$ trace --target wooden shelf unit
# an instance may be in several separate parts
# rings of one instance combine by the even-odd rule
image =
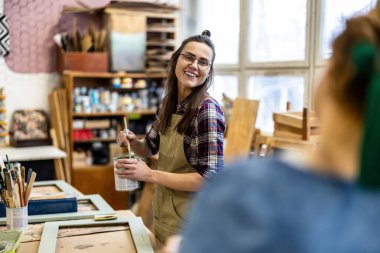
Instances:
[[[166,77],[166,73],[98,73],[71,71],[64,71],[62,75],[62,81],[67,93],[68,109],[69,139],[71,152],[70,153],[72,183],[77,189],[85,194],[91,194],[98,193],[115,209],[124,209],[129,208],[127,200],[128,194],[125,192],[116,192],[114,188],[114,177],[112,159],[107,164],[74,166],[73,155],[74,150],[80,147],[90,148],[94,143],[99,142],[104,146],[108,147],[108,152],[111,156],[111,150],[110,145],[116,143],[116,138],[109,138],[95,137],[87,139],[74,140],[73,135],[74,131],[73,122],[75,120],[101,120],[108,119],[112,122],[117,122],[117,128],[123,126],[123,117],[137,118],[141,117],[143,120],[147,118],[153,121],[156,112],[156,108],[140,109],[129,111],[103,112],[86,113],[84,112],[74,112],[74,106],[73,102],[76,98],[75,97],[74,89],[78,87],[99,88],[122,94],[139,91],[141,89],[132,89],[114,88],[112,85],[112,78],[132,78],[134,81],[138,79],[144,79],[147,84],[146,88],[149,92],[150,85],[154,82],[160,85]],[[135,133],[140,137],[143,137],[140,133]],[[130,129],[132,125],[128,122]],[[109,129],[114,129],[112,125]],[[122,129],[115,129],[117,131]]]
[[[116,8],[111,6],[111,7],[105,9],[105,14],[110,16],[114,15],[128,17],[132,18],[130,22],[134,22],[135,18],[143,18],[142,22],[143,24],[145,19],[145,26],[144,28],[146,33],[145,50],[145,71],[152,73],[165,73],[167,69],[167,65],[170,59],[165,58],[159,58],[164,55],[173,53],[178,45],[178,41],[179,27],[178,23],[179,17],[177,8],[168,9],[164,11],[155,10],[139,9]],[[151,58],[152,55],[148,55],[148,51],[152,52],[154,50],[152,54],[160,57]],[[134,29],[132,29],[135,33]]]

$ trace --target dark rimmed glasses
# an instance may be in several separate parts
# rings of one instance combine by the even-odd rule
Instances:
[[[196,60],[197,60],[197,64],[199,69],[202,70],[206,70],[212,65],[209,61],[209,60],[202,58],[198,58],[192,54],[188,53],[182,53],[180,54],[184,60],[190,64],[191,64]]]

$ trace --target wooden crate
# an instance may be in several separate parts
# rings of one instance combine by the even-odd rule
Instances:
[[[58,72],[62,72],[65,70],[79,71],[90,72],[108,72],[109,66],[109,58],[107,52],[93,52],[89,53],[75,52],[64,52],[59,48],[57,48],[57,68]]]

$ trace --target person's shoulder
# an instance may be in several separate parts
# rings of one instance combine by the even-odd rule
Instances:
[[[237,160],[226,165],[224,170],[221,174],[222,177],[230,178],[232,180],[236,178],[247,181],[258,181],[265,180],[271,181],[280,174],[288,173],[292,170],[289,165],[279,160],[275,159],[265,159],[261,160],[255,159],[243,159],[241,160]]]
[[[279,159],[270,158],[272,159],[253,159],[241,160],[226,164],[225,168],[212,179],[216,185],[228,185],[229,188],[233,188],[239,191],[251,190],[255,192],[270,191],[273,195],[276,192],[280,194],[284,189],[289,188],[289,185],[306,184],[314,180],[315,181],[314,176],[307,172],[307,168],[301,169],[297,168],[291,164]]]
[[[218,102],[213,98],[209,96],[206,96],[201,102],[198,107],[198,118],[204,118],[206,119],[212,116],[220,120],[224,121],[224,114],[222,109]]]
[[[217,100],[210,96],[208,94],[201,102],[199,105],[199,109],[214,108],[220,110],[221,110],[221,107],[217,101]]]
[[[218,187],[218,185],[224,185],[229,188],[235,188],[237,189],[246,187],[249,185],[254,185],[256,187],[262,184],[263,186],[270,184],[276,176],[276,171],[279,171],[279,168],[284,166],[279,161],[270,159],[266,160],[246,159],[239,159],[241,160],[236,160],[225,165],[225,168],[212,179],[210,183],[211,188],[215,186]]]

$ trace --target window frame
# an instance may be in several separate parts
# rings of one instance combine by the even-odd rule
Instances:
[[[238,86],[238,96],[244,98],[248,97],[248,81],[251,76],[260,73],[266,73],[265,76],[274,73],[283,73],[287,75],[291,75],[300,71],[306,72],[304,87],[304,106],[314,110],[314,91],[319,80],[321,74],[328,64],[328,59],[324,59],[321,48],[322,38],[321,33],[323,25],[322,11],[325,6],[325,0],[306,0],[306,10],[305,55],[305,59],[301,61],[267,62],[250,62],[249,57],[247,53],[248,49],[249,38],[248,34],[249,30],[249,12],[251,0],[239,0],[240,8],[240,23],[238,64],[214,64],[215,75],[236,75],[239,81]],[[199,6],[201,0],[190,0],[194,1],[194,5]],[[179,0],[182,2],[189,0]]]

